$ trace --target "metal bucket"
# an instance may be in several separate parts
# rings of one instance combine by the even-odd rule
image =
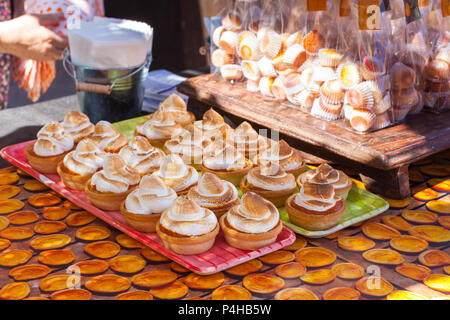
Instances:
[[[66,72],[75,80],[78,100],[81,109],[90,119],[94,124],[101,120],[106,120],[110,122],[115,122],[140,116],[144,97],[145,87],[149,67],[151,63],[151,54],[149,53],[146,60],[142,65],[128,68],[106,69],[98,69],[74,64],[70,61],[70,57],[67,50],[64,55],[63,64]]]

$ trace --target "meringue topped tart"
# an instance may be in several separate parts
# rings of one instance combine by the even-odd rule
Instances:
[[[286,200],[297,188],[294,175],[286,172],[279,164],[275,163],[266,162],[257,167],[252,168],[248,173],[248,174],[241,179],[240,185],[242,192],[246,193],[250,191],[256,193],[272,203],[277,207],[284,206]]]
[[[88,138],[79,142],[75,150],[70,152],[64,157],[63,161],[59,162],[57,167],[57,171],[63,182],[69,188],[77,190],[84,190],[86,183],[96,171],[103,167],[104,158],[106,154],[101,150],[95,142]]]
[[[206,172],[200,176],[198,185],[190,189],[187,197],[193,200],[202,207],[212,210],[218,218],[228,211],[232,207],[240,203],[238,195],[238,191],[232,183],[222,180],[214,174]]]
[[[95,126],[94,132],[89,138],[98,144],[99,148],[103,150],[108,153],[117,153],[127,144],[127,140],[126,136],[118,131],[114,127],[110,122],[101,120]]]
[[[225,136],[228,126],[225,122],[222,116],[218,113],[212,108],[211,108],[203,114],[203,119],[194,122],[194,126],[195,126],[202,131],[205,138],[209,138],[213,140],[217,138],[222,138]]]
[[[156,225],[160,218],[162,212],[171,206],[177,197],[176,192],[172,189],[166,186],[160,178],[154,175],[147,175],[142,178],[138,188],[132,191],[122,203],[120,208],[125,218],[128,225],[138,231],[143,232],[156,232]]]
[[[127,166],[124,160],[118,155],[112,154],[105,157],[103,170],[96,172],[86,184],[85,191],[91,203],[98,208],[105,210],[119,210],[122,202],[126,199],[127,195],[137,187],[141,177],[138,171],[131,167]]]
[[[168,154],[162,161],[159,169],[152,174],[157,176],[162,179],[167,186],[175,190],[178,195],[187,194],[190,188],[198,184],[198,172],[192,166],[187,166],[179,156],[175,154]]]
[[[321,164],[317,169],[308,171],[299,176],[297,180],[299,187],[306,181],[312,179],[317,173],[321,173],[326,179],[328,183],[332,184],[335,190],[336,194],[346,200],[349,192],[353,185],[352,181],[343,171],[334,169],[330,165],[326,164]]]
[[[244,250],[255,250],[273,243],[282,229],[278,210],[272,203],[255,193],[250,192],[243,195],[241,199],[240,204],[233,207],[225,214],[220,219],[220,224],[224,234],[226,242],[233,247]]]
[[[83,139],[87,137],[94,132],[95,126],[90,121],[87,115],[78,111],[71,111],[67,113],[62,123],[63,127],[64,127],[65,131],[72,135],[73,139],[74,139],[74,143],[77,143]]]
[[[269,140],[268,148],[258,155],[255,161],[257,164],[265,162],[278,162],[281,167],[288,173],[292,173],[296,177],[304,171],[306,164],[303,159],[303,158],[298,150],[290,147],[284,140],[277,141]]]
[[[161,104],[159,108],[162,112],[167,112],[173,115],[176,122],[183,127],[190,124],[194,123],[195,117],[192,112],[187,111],[187,106],[185,102],[179,95],[173,93],[165,99]],[[149,118],[150,119],[152,115],[150,115]]]
[[[239,186],[241,178],[251,169],[252,165],[251,161],[245,158],[243,154],[239,152],[232,146],[226,144],[221,148],[215,144],[218,147],[210,153],[204,154],[201,168],[202,172],[208,172],[216,174],[220,178],[230,182],[236,186]]]
[[[63,125],[55,121],[44,126],[37,134],[37,141],[34,143],[27,146],[25,150],[25,155],[29,162],[32,168],[42,173],[53,174],[57,172],[57,165],[74,146],[74,141],[72,135],[65,131]]]
[[[264,137],[259,135],[256,130],[252,128],[252,127],[248,122],[244,121],[235,129],[233,135],[233,139],[234,145],[238,151],[244,154],[248,159],[252,159],[256,156],[261,152],[267,148],[267,141]]]
[[[147,139],[141,136],[137,136],[132,140],[125,147],[120,150],[119,154],[128,166],[135,168],[142,176],[153,172],[158,170],[163,158],[165,157],[165,153],[162,150],[152,146]]]
[[[346,203],[343,198],[337,195],[333,186],[328,180],[324,173],[318,171],[311,179],[305,180],[300,187],[300,192],[289,197],[286,201],[285,206],[289,216],[290,221],[296,225],[308,230],[326,230],[336,225],[346,209]]]
[[[208,250],[213,246],[216,237],[219,231],[219,225],[216,216],[211,210],[201,207],[194,201],[185,196],[179,196],[170,207],[161,214],[160,220],[156,227],[156,231],[166,248],[171,250],[178,254],[188,255],[199,254]]]
[[[147,138],[152,145],[158,148],[162,149],[166,141],[170,140],[171,137],[177,135],[181,132],[182,128],[176,121],[174,115],[170,112],[165,112],[159,108],[156,112],[151,115],[151,118],[144,123],[137,126],[135,132],[135,136],[143,136]]]

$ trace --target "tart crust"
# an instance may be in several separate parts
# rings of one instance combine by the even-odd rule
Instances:
[[[248,192],[253,192],[259,195],[273,203],[277,208],[284,206],[287,199],[296,189],[296,186],[288,189],[280,190],[267,190],[260,188],[256,187],[249,183],[247,179],[247,174],[241,179],[240,186],[241,189],[244,194]]]
[[[159,149],[163,150],[165,142],[171,139],[170,138],[158,139],[151,139],[141,134],[135,129],[134,134],[135,137],[140,136],[141,136],[147,139],[151,145]]]
[[[214,174],[218,176],[220,179],[231,182],[233,184],[237,187],[239,187],[241,179],[245,176],[252,167],[252,164],[250,160],[246,159],[245,160],[245,164],[243,168],[230,171],[222,170],[212,170],[206,167],[202,164],[201,164],[200,168],[202,172],[209,172]]]
[[[65,152],[59,155],[51,156],[41,156],[37,155],[34,151],[34,142],[33,144],[28,145],[24,151],[25,155],[28,160],[31,167],[41,173],[50,174],[57,174],[57,167],[58,163],[64,159],[65,155],[71,151],[71,150]]]
[[[148,233],[152,233],[156,232],[156,226],[159,221],[161,214],[135,214],[128,211],[125,206],[125,201],[123,201],[120,206],[120,210],[124,216],[126,221],[126,224],[138,231]]]
[[[118,193],[106,193],[100,192],[94,189],[94,188],[91,184],[91,178],[86,182],[85,191],[88,197],[90,202],[96,207],[103,210],[110,211],[119,211],[121,203],[125,200],[129,193],[130,193],[139,185],[131,186],[126,192],[117,194]]]
[[[60,161],[57,166],[57,172],[66,187],[76,190],[84,190],[87,182],[92,176],[94,174],[81,175],[74,172],[73,172],[65,166],[63,161]]]

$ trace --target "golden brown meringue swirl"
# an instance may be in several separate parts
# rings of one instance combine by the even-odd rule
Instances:
[[[276,163],[278,162],[283,169],[287,171],[296,169],[297,168],[303,166],[304,162],[302,157],[297,150],[295,150],[292,148],[283,140],[278,141],[270,140],[267,149],[262,151],[258,157],[258,163],[263,163],[267,162]]]
[[[165,99],[161,104],[159,108],[161,111],[166,112],[172,113],[174,117],[176,122],[180,123],[184,123],[190,120],[192,115],[187,111],[187,107],[185,101],[178,95],[173,93]]]
[[[198,182],[198,173],[193,167],[187,166],[179,156],[175,154],[169,154],[161,161],[160,169],[154,172],[153,174],[159,177],[163,180],[165,184],[173,189],[177,192],[184,190]]]
[[[201,207],[192,200],[187,198],[186,196],[180,196],[175,201],[167,210],[162,213],[160,220],[160,224],[166,229],[182,236],[199,236],[210,232],[216,228],[218,222],[216,217],[212,211]]]
[[[317,169],[305,172],[300,179],[302,183],[307,180],[311,179],[318,174],[325,178],[328,183],[332,184],[334,188],[338,189],[347,187],[351,182],[350,178],[346,175],[340,170],[336,170],[327,164],[321,164]]]
[[[90,122],[89,117],[83,113],[76,111],[71,111],[67,113],[62,123],[65,130],[72,135],[75,140],[85,137],[89,135],[94,132],[95,125]]]
[[[247,233],[261,233],[266,232],[274,228],[279,222],[279,213],[277,209],[273,204],[262,197],[252,192],[248,192],[242,196],[240,205],[234,206],[227,214],[226,218],[229,224],[236,230]]]
[[[218,206],[226,205],[226,204],[235,200],[238,198],[238,191],[235,186],[231,183],[227,181],[222,180],[215,175],[211,173],[206,172],[201,175],[198,182],[197,186],[190,189],[188,194],[189,198],[194,200],[198,204],[203,207],[210,208],[215,208]]]
[[[67,132],[63,128],[62,124],[56,122],[52,122],[44,126],[37,134],[37,140],[34,145],[33,149],[36,154],[40,156],[52,156],[59,155],[71,150],[74,145],[74,141],[72,136]]]
[[[114,127],[110,122],[101,120],[95,126],[94,132],[89,138],[98,144],[99,148],[103,150],[108,149],[119,149],[127,143],[127,139],[124,135],[114,128]]]
[[[120,150],[119,154],[125,161],[128,165],[138,170],[140,174],[150,173],[148,172],[158,169],[165,155],[163,151],[159,149],[154,147],[149,143],[147,139],[141,136],[137,136],[125,147]]]
[[[98,146],[96,143],[89,139],[83,139],[77,146],[75,150],[67,154],[64,158],[63,162],[65,167],[71,171],[80,175],[85,175],[92,174],[102,167],[103,165],[105,154]]]
[[[168,112],[164,112],[161,110],[157,110],[151,117],[149,120],[144,123],[137,126],[136,131],[140,134],[150,139],[155,140],[169,139],[173,136],[178,135],[181,131],[182,127],[176,122],[173,114]]]
[[[181,157],[189,164],[192,158],[198,159],[201,164],[201,158],[203,154],[203,149],[211,142],[207,139],[204,139],[201,131],[192,124],[185,127],[179,134],[175,136],[170,140],[166,142],[164,146],[172,153],[178,154]]]
[[[261,151],[267,148],[267,144],[266,139],[258,134],[252,127],[248,122],[244,121],[234,130],[233,135],[234,144],[240,152],[245,152],[251,156],[256,156],[260,149]]]
[[[105,157],[103,170],[95,173],[91,179],[91,185],[96,187],[96,191],[112,193],[125,193],[130,187],[138,184],[140,180],[140,174],[136,169],[129,167],[119,155],[111,154]]]
[[[203,158],[203,165],[208,168],[212,170],[223,170],[230,171],[245,168],[246,162],[244,155],[236,150],[233,146],[227,144],[224,148],[215,150],[211,153],[205,154]]]
[[[252,168],[249,172],[247,176],[247,182],[254,186],[265,190],[276,191],[290,189],[295,188],[296,184],[294,175],[286,173],[278,164],[274,163],[264,163],[259,166],[260,167]]]
[[[125,206],[128,211],[135,214],[159,214],[171,206],[177,197],[176,192],[172,189],[166,186],[162,180],[158,177],[153,175],[147,175],[142,178],[138,188],[130,193],[127,197],[125,202]]]

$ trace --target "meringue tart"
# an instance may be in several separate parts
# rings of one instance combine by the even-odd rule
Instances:
[[[286,200],[297,188],[294,175],[286,172],[276,163],[263,163],[258,167],[252,168],[247,175],[242,178],[240,183],[240,187],[243,193],[253,192],[272,202],[277,207],[284,206]]]
[[[219,231],[219,225],[216,217],[212,211],[201,207],[192,200],[187,198],[187,196],[179,196],[170,208],[162,213],[160,220],[156,227],[156,232],[161,239],[165,247],[178,254],[187,255],[199,254],[208,251],[214,245],[215,239]]]
[[[218,113],[212,108],[208,109],[203,115],[203,119],[194,122],[194,126],[201,130],[205,138],[209,138],[213,140],[217,138],[224,138],[227,130],[229,127],[225,122],[222,116]]]
[[[223,231],[226,242],[233,247],[244,250],[255,250],[273,243],[282,229],[278,210],[272,203],[255,193],[250,192],[243,195],[241,199],[240,204],[233,207],[225,214],[220,217],[220,225]]]
[[[308,230],[326,230],[331,228],[337,224],[344,213],[346,208],[346,203],[343,198],[337,195],[333,186],[322,172],[318,172],[310,179],[305,181],[301,184],[299,193],[290,196],[286,201],[285,206],[289,216],[290,221],[294,224]]]
[[[125,200],[129,193],[135,189],[140,180],[140,175],[137,170],[126,165],[123,159],[118,155],[111,154],[106,157],[104,161],[104,166],[103,170],[96,172],[86,184],[85,191],[87,194],[89,201],[98,208],[105,210],[120,210],[120,204]]]
[[[89,139],[85,139],[79,142],[75,150],[67,154],[62,161],[57,164],[57,172],[66,187],[76,190],[84,190],[86,183],[98,169],[100,169],[103,165],[105,154],[98,146],[96,143]]]
[[[57,166],[59,162],[63,160],[67,153],[73,149],[74,145],[74,141],[72,136],[64,130],[63,126],[59,123],[53,122],[46,125],[37,133],[37,141],[27,146],[24,151],[26,157],[31,167],[41,173],[52,174],[57,173]]]
[[[235,129],[233,133],[233,142],[236,149],[240,152],[244,154],[247,159],[252,159],[260,153],[267,148],[267,139],[257,133],[248,122],[244,121],[237,127]]]
[[[161,213],[172,205],[177,196],[175,191],[165,185],[163,180],[154,175],[147,175],[142,178],[137,189],[133,190],[122,203],[120,209],[125,218],[127,225],[141,232],[156,232],[156,225],[159,220]]]
[[[81,112],[77,111],[71,111],[66,114],[62,123],[64,130],[70,134],[73,138],[75,144],[79,143],[82,140],[87,137],[94,132],[95,126],[90,121],[87,115]]]
[[[258,165],[264,162],[278,162],[281,167],[288,173],[294,174],[295,178],[304,171],[306,167],[306,164],[303,159],[301,155],[299,150],[292,148],[283,140],[276,142],[270,139],[268,146],[268,148],[258,155],[254,162]]]
[[[301,187],[302,183],[314,177],[317,173],[321,173],[328,183],[332,185],[335,191],[336,195],[346,200],[349,192],[351,189],[353,184],[352,181],[343,171],[334,169],[328,164],[321,164],[317,169],[308,171],[299,176],[297,180],[297,184]]]
[[[240,200],[239,201],[238,191],[232,183],[222,180],[212,173],[206,172],[200,176],[198,184],[189,190],[188,194],[188,198],[193,200],[200,206],[208,209],[214,212],[218,219],[232,207],[239,204]]]
[[[189,189],[198,184],[198,172],[192,166],[187,166],[179,156],[175,154],[168,154],[162,161],[159,169],[152,174],[162,179],[167,186],[171,188],[179,195],[183,195],[188,193]]]
[[[108,153],[118,153],[123,147],[127,145],[128,141],[125,135],[117,130],[110,122],[101,120],[95,125],[94,132],[88,137],[98,144],[99,148]]]
[[[178,95],[173,93],[165,99],[161,104],[159,110],[170,113],[174,116],[176,123],[184,127],[190,124],[193,124],[195,120],[195,115],[191,112],[187,111],[187,107],[186,102]],[[151,115],[148,117],[151,118]]]
[[[159,169],[160,165],[165,154],[162,150],[155,147],[150,144],[147,139],[141,136],[137,136],[132,140],[125,147],[120,150],[119,154],[124,160],[127,165],[134,168],[139,172],[141,176],[151,173]]]

